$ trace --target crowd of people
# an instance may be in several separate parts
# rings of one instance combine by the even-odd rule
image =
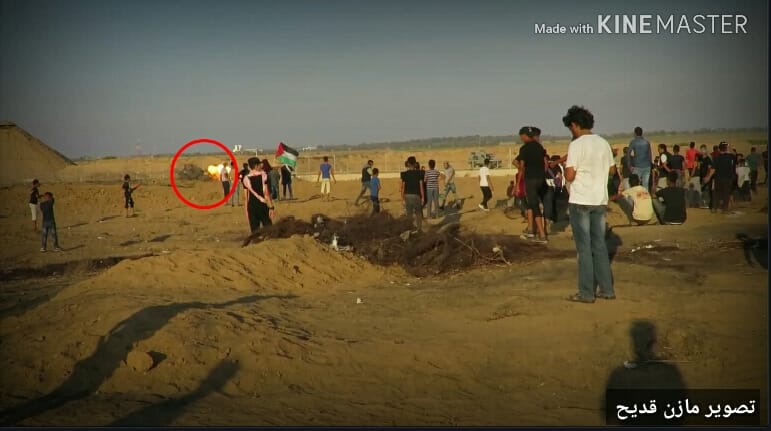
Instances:
[[[614,201],[627,216],[630,225],[662,224],[673,225],[685,223],[689,207],[729,212],[738,200],[750,201],[758,186],[768,182],[768,150],[759,153],[755,147],[745,156],[722,141],[709,152],[706,145],[691,143],[683,156],[679,145],[673,145],[670,153],[666,144],[658,144],[655,157],[641,127],[634,128],[634,137],[619,155],[604,138],[593,133],[594,119],[592,113],[583,107],[572,106],[562,120],[572,137],[566,155],[549,155],[541,143],[539,127],[523,126],[518,133],[522,145],[513,164],[517,170],[506,191],[508,209],[518,208],[528,224],[520,238],[540,244],[548,243],[550,225],[564,217],[569,220],[578,255],[579,278],[578,292],[568,299],[579,302],[593,302],[598,298],[615,299],[605,241],[607,202]],[[229,159],[218,175],[229,206],[244,206],[251,234],[271,225],[275,214],[274,201],[295,199],[292,187],[293,171],[289,166],[273,167],[268,160],[250,157],[239,172]],[[413,155],[406,160],[400,176],[400,194],[406,216],[413,220],[415,233],[422,231],[423,220],[438,218],[449,204],[460,209],[455,179],[456,171],[446,160],[441,171],[433,158],[422,166]],[[38,231],[37,216],[42,215],[41,252],[47,251],[48,235],[52,236],[55,251],[60,251],[54,214],[54,198],[52,192],[39,193],[40,181],[33,180],[29,201],[34,231]],[[373,160],[368,160],[361,170],[361,188],[354,205],[370,201],[373,215],[380,212],[381,181]],[[490,173],[490,160],[485,160],[477,175],[482,198],[477,209],[487,212],[495,190]],[[316,176],[322,201],[331,201],[332,183],[336,183],[335,170],[325,155]],[[132,186],[130,176],[125,174],[122,187],[126,217],[134,216],[133,193],[140,185]],[[758,183],[760,167],[766,172],[763,181]]]

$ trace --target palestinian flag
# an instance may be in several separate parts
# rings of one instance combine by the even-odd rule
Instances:
[[[299,155],[298,151],[292,148],[287,146],[282,142],[280,142],[275,155],[278,161],[292,168],[296,167],[296,162]]]

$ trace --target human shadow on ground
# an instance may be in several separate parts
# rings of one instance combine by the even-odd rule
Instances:
[[[635,356],[633,360],[627,361],[615,368],[610,374],[606,384],[601,408],[606,424],[643,426],[658,425],[683,425],[683,420],[675,418],[665,421],[662,415],[647,415],[641,414],[622,420],[618,416],[617,404],[649,403],[653,397],[663,409],[669,403],[675,403],[687,397],[687,388],[679,368],[673,363],[659,358],[656,353],[657,331],[655,324],[649,320],[636,320],[631,323],[629,332]]]
[[[229,360],[223,360],[211,371],[195,390],[183,396],[163,401],[138,410],[107,425],[111,427],[136,426],[166,426],[171,424],[186,411],[188,406],[212,393],[221,391],[227,382],[232,379],[239,369],[239,364]]]
[[[768,270],[768,261],[769,257],[768,246],[768,238],[753,238],[744,233],[737,233],[736,237],[742,244],[745,259],[749,266],[753,266],[758,265],[764,269]]]
[[[137,342],[150,338],[173,318],[180,313],[192,309],[220,309],[240,304],[249,304],[268,299],[294,299],[297,295],[251,295],[225,302],[212,304],[200,302],[191,302],[152,306],[140,310],[118,324],[106,335],[101,337],[94,353],[76,364],[70,376],[57,388],[46,395],[0,412],[0,426],[8,426],[58,407],[72,401],[84,398],[94,393],[114,372],[126,358],[128,353]]]

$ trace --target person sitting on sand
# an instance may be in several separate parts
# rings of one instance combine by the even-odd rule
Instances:
[[[138,183],[135,187],[131,187],[130,182],[131,178],[127,173],[124,177],[124,181],[122,187],[124,194],[124,207],[126,211],[126,218],[130,217],[129,212],[129,207],[131,210],[131,216],[135,215],[134,211],[134,207],[133,192],[141,186]]]
[[[655,212],[661,224],[676,225],[683,224],[686,220],[686,208],[687,204],[685,190],[681,187],[677,186],[678,173],[673,171],[668,173],[667,178],[667,187],[657,191],[656,194],[657,199],[652,201]]]
[[[60,252],[62,250],[59,245],[54,212],[54,198],[52,192],[46,192],[43,196],[40,205],[40,210],[42,214],[41,248],[40,252],[46,252],[48,235],[50,231],[54,244],[54,251]]]
[[[622,189],[621,192],[613,197],[630,220],[630,224],[644,225],[649,223],[654,218],[654,212],[652,200],[647,188],[640,185],[640,180],[639,176],[635,174],[631,174],[628,179],[629,189]]]

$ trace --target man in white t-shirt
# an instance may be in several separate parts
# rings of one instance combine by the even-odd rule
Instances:
[[[489,168],[490,160],[485,158],[483,165],[479,170],[480,186],[482,193],[483,197],[482,201],[479,205],[479,208],[484,211],[489,211],[487,203],[492,197],[492,192],[494,191],[491,179],[490,178],[490,172]]]
[[[565,179],[570,182],[569,213],[571,227],[578,254],[578,292],[567,299],[575,302],[594,303],[596,297],[607,299],[615,299],[608,252],[605,240],[606,232],[606,221],[605,217],[608,201],[608,176],[614,174],[616,168],[610,145],[605,139],[592,133],[594,122],[593,115],[587,109],[577,106],[572,106],[563,118],[563,123],[571,132],[573,140],[569,145],[565,174]],[[599,293],[594,291],[599,284]]]

